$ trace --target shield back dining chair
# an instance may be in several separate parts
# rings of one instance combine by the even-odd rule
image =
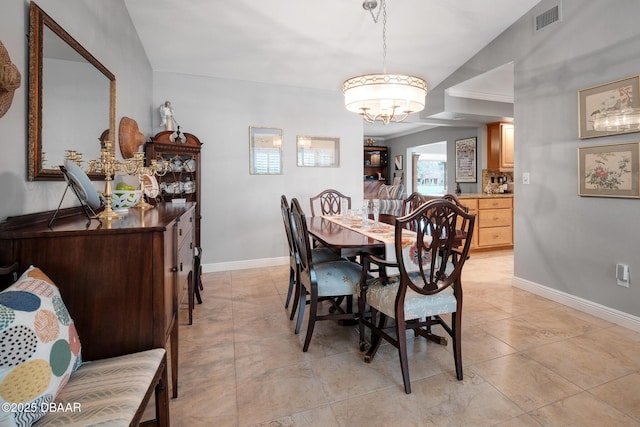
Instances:
[[[299,257],[299,285],[300,291],[298,303],[299,307],[296,329],[296,333],[300,328],[306,305],[309,304],[309,311],[307,331],[303,347],[304,353],[308,350],[316,322],[323,320],[333,320],[356,319],[358,314],[353,312],[351,304],[347,303],[344,309],[339,305],[343,300],[356,294],[356,289],[361,276],[362,266],[346,259],[320,263],[313,262],[312,253],[305,215],[300,206],[298,200],[294,198],[291,202],[291,227],[294,241]],[[324,300],[329,304],[331,309],[325,314],[320,314],[320,305]]]
[[[291,310],[290,321],[295,317],[299,296],[299,256],[297,253],[292,233],[291,226],[290,207],[287,199],[285,195],[281,195],[281,211],[288,244],[290,263],[289,285],[284,308],[288,308],[293,295],[293,305]],[[311,248],[311,254],[312,260],[316,263],[320,263],[330,261],[338,261],[343,259],[338,254],[325,247]]]
[[[407,215],[416,209],[427,201],[427,198],[418,192],[413,192],[407,197],[403,200],[402,205],[401,216]]]
[[[347,199],[347,209],[351,209],[351,197],[347,196],[336,190],[332,189],[326,189],[317,195],[310,198],[310,202],[311,216],[322,215],[336,215],[341,213],[341,199]],[[320,210],[316,211],[316,204],[319,209]]]
[[[363,269],[358,300],[359,312],[364,313],[368,306],[371,311],[371,317],[360,316],[360,349],[365,351],[366,345],[364,334],[365,326],[371,330],[371,342],[365,357],[365,362],[371,362],[383,339],[395,346],[398,350],[405,391],[411,394],[406,337],[406,331],[412,329],[418,335],[441,344],[447,344],[446,340],[434,335],[431,330],[432,325],[440,325],[452,339],[454,361],[457,379],[463,380],[461,349],[461,323],[463,294],[461,276],[463,267],[469,251],[471,239],[463,237],[472,235],[476,215],[466,212],[450,200],[439,198],[425,203],[409,214],[396,219],[394,249],[397,262],[391,262],[371,255],[363,256]],[[396,267],[399,271],[398,276],[369,279],[366,274],[371,264],[376,264],[381,267]],[[415,230],[415,241],[407,243],[407,228]],[[388,317],[396,321],[391,327],[386,327]],[[450,323],[443,318],[443,314],[451,314]],[[465,229],[458,228],[464,223]]]

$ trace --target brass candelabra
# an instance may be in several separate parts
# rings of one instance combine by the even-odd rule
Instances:
[[[97,219],[111,220],[118,219],[122,216],[112,209],[112,184],[113,176],[117,170],[121,170],[121,163],[115,159],[115,154],[111,151],[112,141],[105,139],[104,146],[101,148],[99,160],[90,160],[88,164],[88,172],[94,172],[103,173],[105,176],[105,190],[103,194],[105,201],[105,209],[97,215]]]
[[[142,210],[154,207],[144,200],[144,188],[143,177],[146,175],[154,175],[163,176],[169,171],[169,162],[165,160],[153,160],[149,166],[145,166],[144,152],[136,152],[132,158],[120,161],[116,159],[112,149],[112,141],[105,140],[100,152],[100,159],[94,160],[89,160],[87,168],[87,173],[103,173],[105,177],[105,189],[103,195],[105,203],[105,207],[103,211],[97,215],[97,219],[112,220],[121,218],[121,215],[116,212],[112,209],[112,196],[113,192],[112,183],[114,174],[119,171],[129,175],[138,175],[138,179],[140,184],[141,196],[140,201],[133,207],[142,209]],[[73,161],[81,167],[82,161],[82,154],[74,150],[66,150],[65,155],[65,160]]]

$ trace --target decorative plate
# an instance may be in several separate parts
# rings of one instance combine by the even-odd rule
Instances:
[[[96,209],[100,207],[101,205],[99,196],[85,172],[73,161],[65,160],[65,167],[70,180],[76,189],[82,202],[88,204],[91,208]]]
[[[142,184],[145,195],[150,198],[154,198],[158,196],[159,192],[159,186],[155,176],[151,175],[142,175]]]

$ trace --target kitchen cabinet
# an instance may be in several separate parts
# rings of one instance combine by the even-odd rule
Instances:
[[[474,197],[467,197],[461,196],[461,202],[469,208],[469,213],[476,213],[476,218],[471,249],[500,249],[513,247],[513,197],[509,196],[498,197],[494,196]]]
[[[478,234],[478,218],[477,220],[478,212],[478,199],[465,199],[460,201],[469,208],[469,213],[476,215],[476,220],[473,232],[471,245],[470,248],[473,249],[477,248]]]
[[[514,125],[509,123],[503,123],[500,122],[487,124],[487,169],[497,171],[505,171],[503,172],[513,171],[514,165]]]

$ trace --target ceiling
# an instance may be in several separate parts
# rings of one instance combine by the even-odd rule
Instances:
[[[154,71],[171,72],[334,91],[342,91],[342,81],[356,75],[382,71],[382,13],[376,24],[369,12],[363,9],[361,0],[326,0],[319,2],[304,0],[124,0]],[[424,78],[430,88],[435,87],[535,5],[540,0],[387,0],[387,51],[386,70],[391,73],[413,74]],[[508,66],[457,86],[450,95],[471,97],[486,96],[513,96],[512,71],[510,81]],[[406,123],[365,125],[365,136],[387,137],[416,132],[433,126],[414,114]]]

